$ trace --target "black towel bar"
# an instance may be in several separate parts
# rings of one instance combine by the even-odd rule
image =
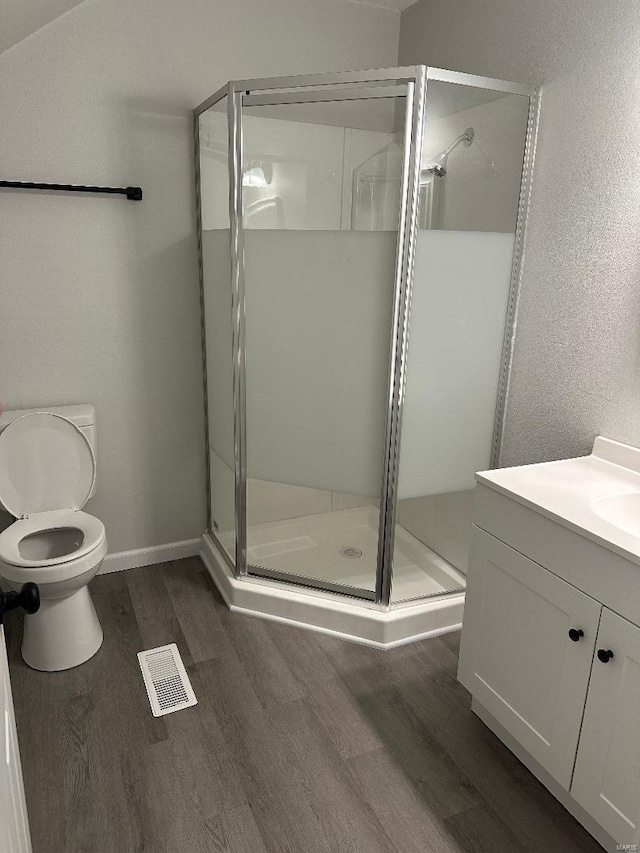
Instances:
[[[126,195],[128,200],[142,200],[142,188],[133,186],[125,187],[109,187],[77,185],[34,182],[16,181],[0,181],[0,188],[21,189],[56,191],[77,192],[119,194]]]

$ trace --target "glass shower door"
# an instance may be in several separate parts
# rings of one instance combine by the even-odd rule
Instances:
[[[351,89],[320,90],[244,96],[242,104],[242,237],[244,245],[245,448],[247,528],[246,556],[249,572],[373,599],[377,590],[381,523],[380,498],[384,485],[394,308],[398,282],[398,230],[403,199],[407,84]]]

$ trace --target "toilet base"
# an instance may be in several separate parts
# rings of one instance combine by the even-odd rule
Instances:
[[[22,656],[26,664],[34,669],[42,671],[61,671],[80,665],[95,655],[102,645],[103,633],[87,585],[67,596],[49,599],[42,598],[40,608],[36,613],[25,616],[22,646]]]

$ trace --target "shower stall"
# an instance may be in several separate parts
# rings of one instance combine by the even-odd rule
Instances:
[[[292,620],[384,646],[456,627],[462,612],[475,471],[499,465],[539,103],[531,87],[422,66],[230,82],[195,110],[196,171],[206,413],[208,521],[202,555],[229,605],[268,617]]]

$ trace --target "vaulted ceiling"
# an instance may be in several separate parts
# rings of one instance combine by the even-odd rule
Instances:
[[[4,51],[26,38],[52,21],[80,4],[84,0],[0,0],[0,52]]]
[[[80,4],[85,0],[0,0],[0,53],[5,51]],[[343,0],[343,2],[351,2],[381,7],[401,11],[412,5],[417,0]]]

